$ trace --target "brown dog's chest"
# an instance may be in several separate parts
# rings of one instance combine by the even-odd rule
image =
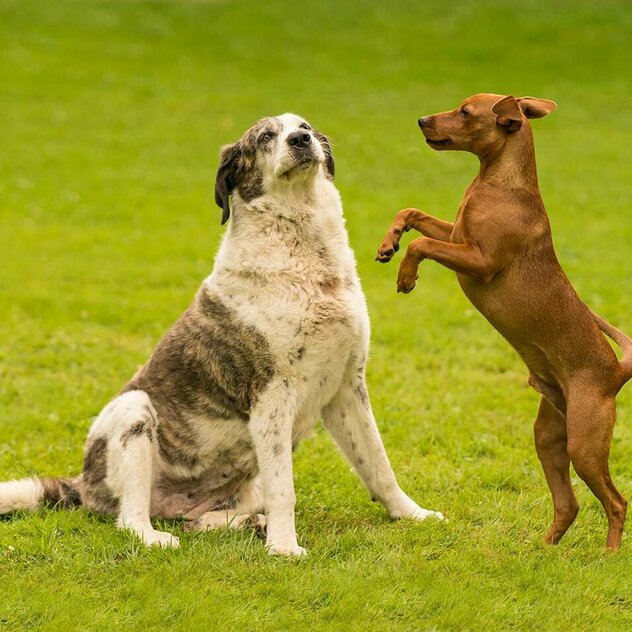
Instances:
[[[486,195],[487,191],[473,185],[466,193],[458,212],[450,242],[474,244],[484,253],[490,253],[502,264],[492,279],[484,279],[472,274],[457,273],[459,284],[471,303],[516,350],[534,374],[546,381],[564,381],[559,374],[585,364],[588,356],[592,363],[611,365],[610,349],[601,334],[597,334],[594,325],[559,264],[552,243],[549,224],[544,210],[535,199],[532,206],[524,206],[521,198],[515,195]]]

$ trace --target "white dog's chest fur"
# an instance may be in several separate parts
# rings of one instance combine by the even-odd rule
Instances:
[[[203,283],[207,288],[219,294],[228,307],[232,308],[241,320],[264,331],[278,370],[298,392],[301,413],[296,421],[313,425],[320,410],[336,392],[345,373],[351,353],[359,361],[366,351],[369,333],[367,310],[355,268],[355,261],[347,239],[339,197],[332,184],[323,180],[321,186],[313,192],[316,199],[285,200],[279,217],[279,201],[264,197],[257,200],[257,208],[242,207],[218,253],[213,274]],[[296,441],[312,428],[295,428]],[[277,213],[276,217],[268,211],[274,206]],[[301,208],[309,203],[309,210]]]
[[[258,199],[255,208],[241,203],[217,255],[213,272],[203,283],[202,290],[219,297],[242,324],[255,327],[264,334],[275,364],[275,379],[283,381],[296,399],[296,412],[292,434],[295,444],[311,432],[321,410],[337,392],[343,379],[358,366],[364,366],[369,336],[369,324],[366,306],[346,233],[339,196],[333,184],[322,178],[308,198],[287,196],[282,201],[266,196]],[[195,476],[217,470],[217,479],[227,479],[256,468],[247,423],[197,415],[189,420],[196,433],[198,459],[195,466],[162,465],[168,475]],[[236,475],[234,462],[241,464]]]

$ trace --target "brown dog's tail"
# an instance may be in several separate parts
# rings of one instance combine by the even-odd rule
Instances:
[[[620,364],[623,374],[623,380],[622,385],[632,378],[632,339],[623,332],[612,325],[596,313],[592,312],[594,318],[601,331],[609,337],[620,346],[622,353],[622,357]]]
[[[80,489],[81,476],[73,478],[40,478],[36,477],[4,482],[0,482],[0,515],[18,510],[35,510],[46,505],[68,508],[82,504]]]

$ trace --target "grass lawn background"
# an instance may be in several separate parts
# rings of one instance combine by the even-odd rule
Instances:
[[[541,185],[560,259],[583,299],[612,322],[632,332],[631,108],[632,13],[628,2],[513,1],[409,2],[329,1],[279,2],[0,0],[0,479],[37,474],[64,475],[79,472],[84,438],[92,418],[145,360],[160,335],[184,309],[211,265],[221,232],[211,190],[220,145],[234,140],[258,117],[295,110],[333,138],[338,181],[374,327],[368,380],[376,415],[401,486],[423,505],[446,513],[448,523],[392,523],[367,495],[322,429],[299,449],[295,463],[298,538],[311,554],[299,562],[267,557],[262,542],[247,533],[186,534],[178,551],[146,550],[108,520],[77,511],[14,516],[0,521],[0,627],[44,629],[341,629],[354,630],[473,629],[630,629],[632,625],[632,525],[619,555],[602,552],[607,523],[595,498],[579,483],[580,516],[561,544],[551,549],[539,543],[552,515],[549,494],[532,445],[532,425],[539,398],[526,387],[527,371],[515,354],[463,297],[452,273],[429,261],[423,264],[418,288],[409,297],[395,294],[396,265],[375,265],[373,255],[395,210],[412,204],[451,221],[478,163],[470,154],[431,152],[415,126],[420,115],[454,107],[463,98],[481,90],[556,99],[560,109],[534,126]],[[622,393],[610,467],[622,493],[632,498],[632,388]]]

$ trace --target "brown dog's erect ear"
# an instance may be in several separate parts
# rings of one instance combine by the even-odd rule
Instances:
[[[325,155],[325,164],[327,171],[333,180],[335,173],[335,168],[333,155],[332,151],[331,146],[327,137],[316,130],[312,130],[314,134],[320,143],[324,151]]]
[[[535,119],[544,117],[556,110],[557,106],[555,102],[550,100],[531,97],[524,97],[517,100],[521,110],[528,119]]]
[[[522,126],[522,112],[516,99],[512,96],[506,96],[492,106],[492,112],[497,115],[497,124],[504,129],[511,132],[516,131]]]
[[[228,220],[230,216],[230,196],[237,185],[237,176],[239,167],[240,151],[238,143],[226,146],[222,149],[219,166],[217,171],[215,185],[215,200],[217,205],[223,209],[221,224],[225,224]]]

